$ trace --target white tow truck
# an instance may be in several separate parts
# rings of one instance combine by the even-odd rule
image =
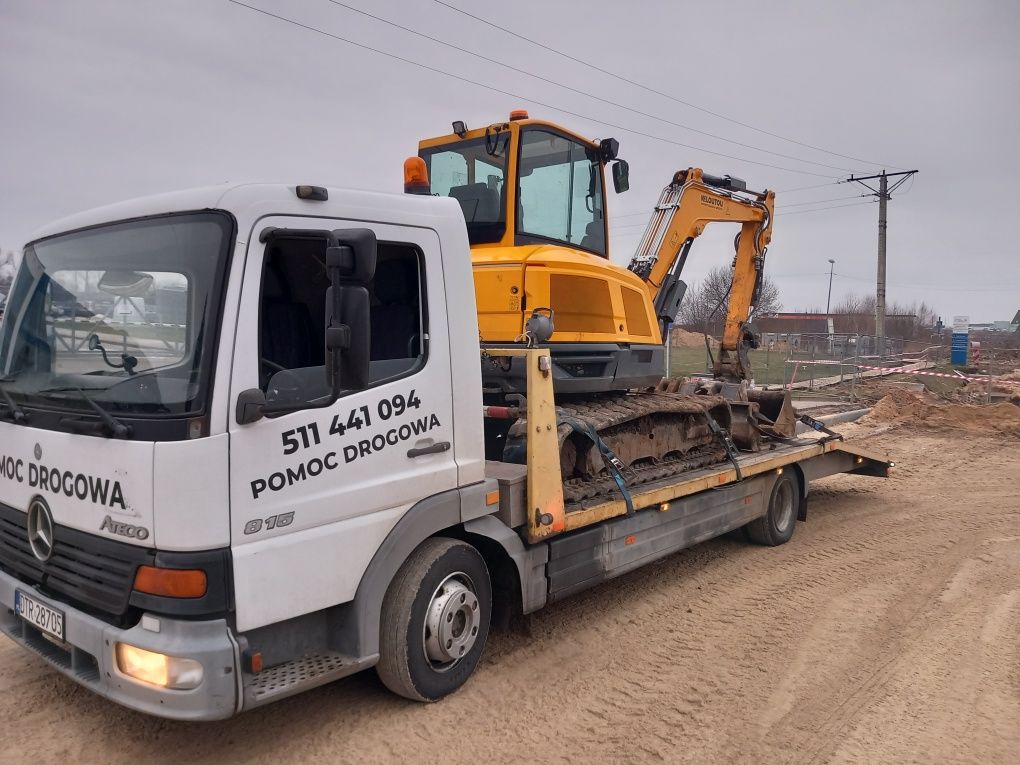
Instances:
[[[829,437],[788,440],[753,454],[644,483],[624,495],[565,505],[557,452],[557,414],[547,349],[488,348],[480,360],[471,259],[462,208],[453,199],[283,185],[238,185],[162,195],[99,209],[48,226],[26,245],[0,330],[0,631],[82,685],[125,706],[172,719],[217,720],[373,666],[388,687],[409,698],[434,701],[462,686],[479,660],[490,627],[705,539],[741,528],[754,542],[782,544],[806,513],[809,480],[841,471],[884,476],[891,463]],[[480,365],[498,356],[524,357],[528,387],[518,411],[484,406]],[[494,459],[487,418],[526,417],[527,451],[517,464]]]

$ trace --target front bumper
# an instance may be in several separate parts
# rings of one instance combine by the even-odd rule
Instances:
[[[39,592],[4,572],[0,572],[0,632],[43,658],[57,670],[94,692],[129,708],[166,718],[184,720],[211,720],[227,718],[239,711],[239,649],[225,620],[185,621],[156,616],[159,632],[137,625],[128,629],[120,629]],[[204,672],[201,684],[193,690],[165,689],[137,681],[122,674],[117,667],[114,651],[116,642],[124,642],[147,650],[194,659],[202,664]],[[19,590],[65,613],[65,646],[59,646],[47,639],[34,627],[17,616],[14,611],[15,590]]]

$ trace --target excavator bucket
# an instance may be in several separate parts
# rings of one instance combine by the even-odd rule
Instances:
[[[789,391],[772,391],[752,389],[747,391],[748,401],[758,404],[759,423],[765,431],[783,438],[791,438],[795,435],[796,421],[796,413],[792,404]]]

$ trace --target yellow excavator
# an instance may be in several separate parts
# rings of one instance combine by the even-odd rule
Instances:
[[[726,457],[718,431],[731,434],[741,448],[758,449],[760,435],[792,436],[794,418],[787,395],[749,390],[750,366],[746,352],[758,343],[748,320],[759,293],[773,219],[774,191],[751,192],[739,178],[710,176],[695,167],[675,173],[661,195],[635,255],[626,269],[609,261],[605,178],[609,168],[616,193],[629,189],[629,169],[615,139],[590,140],[551,122],[530,118],[525,110],[514,110],[506,121],[471,130],[457,120],[450,134],[420,141],[418,155],[405,162],[405,192],[451,196],[461,204],[470,241],[483,360],[483,381],[490,401],[524,393],[525,373],[517,358],[499,357],[496,349],[517,343],[549,347],[560,417],[573,424],[561,426],[563,474],[590,480],[606,470],[604,447],[626,468],[637,470],[681,462],[683,470]],[[684,384],[664,380],[664,333],[674,319],[687,286],[679,279],[694,240],[712,222],[740,223],[724,334],[710,381]],[[513,451],[518,423],[501,436],[500,449]]]

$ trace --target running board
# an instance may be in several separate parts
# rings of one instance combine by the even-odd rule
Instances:
[[[260,706],[333,681],[355,673],[375,664],[379,655],[359,659],[336,652],[325,651],[301,657],[266,669],[256,674],[246,674],[244,685],[244,709]]]

